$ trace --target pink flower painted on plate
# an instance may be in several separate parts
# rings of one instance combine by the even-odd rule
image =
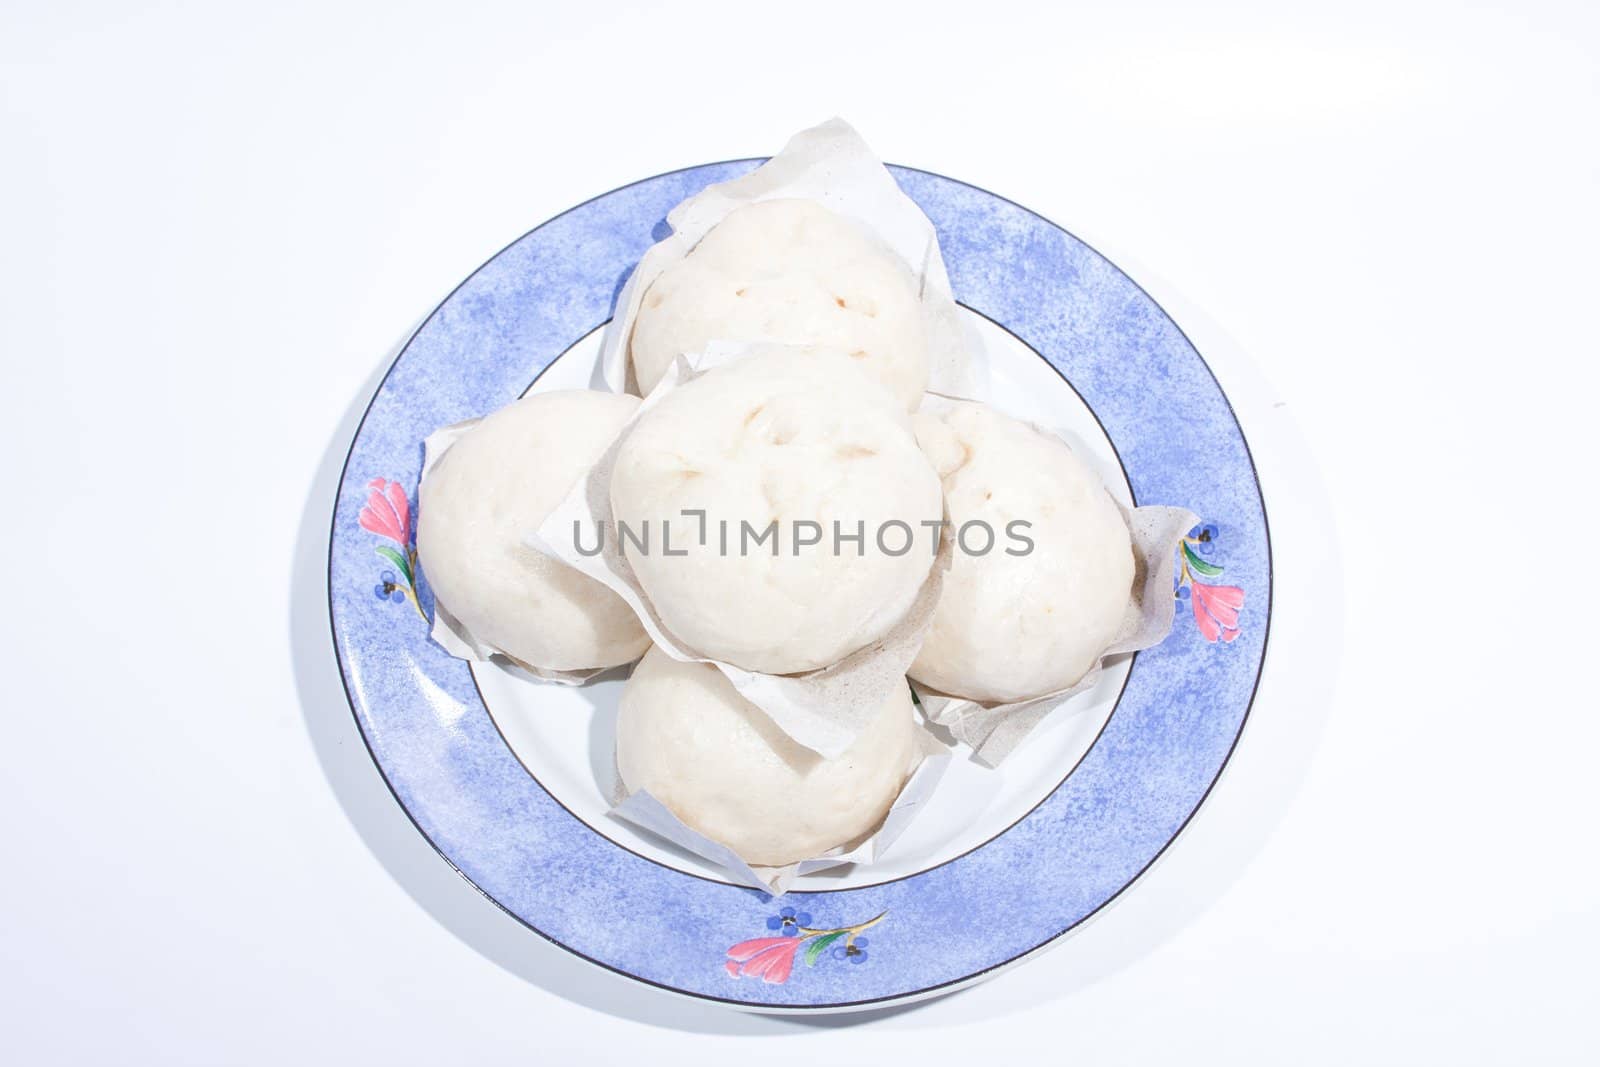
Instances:
[[[409,601],[426,623],[427,617],[421,606],[417,591],[417,555],[412,539],[409,501],[406,491],[398,482],[382,478],[375,478],[367,484],[368,496],[359,513],[358,522],[362,529],[394,543],[398,548],[387,545],[375,545],[375,552],[395,569],[382,571],[374,588],[375,597],[386,602]]]
[[[1194,527],[1179,545],[1179,570],[1175,578],[1174,596],[1179,602],[1189,600],[1199,632],[1209,642],[1231,642],[1240,635],[1240,617],[1245,601],[1245,592],[1240,587],[1202,582],[1199,577],[1216,578],[1223,574],[1224,568],[1210,559],[1219,536],[1218,526],[1207,523]]]
[[[786,982],[792,971],[795,956],[803,941],[796,937],[768,937],[744,941],[730,947],[727,952],[728,958],[723,966],[732,977],[762,978],[766,982],[776,984]]]
[[[865,963],[867,939],[862,935],[864,931],[882,921],[888,913],[882,913],[862,923],[838,928],[811,928],[805,924],[811,920],[809,914],[787,907],[767,920],[768,929],[784,931],[778,936],[763,937],[740,942],[728,948],[723,966],[732,978],[758,978],[770,984],[785,983],[792,974],[797,955],[802,954],[807,965],[815,965],[820,957],[832,947],[832,957],[858,964]]]
[[[369,495],[359,515],[359,523],[363,529],[405,546],[410,544],[409,504],[407,494],[399,483],[376,477],[368,483]]]
[[[1244,592],[1239,587],[1210,585],[1193,581],[1191,598],[1196,621],[1202,634],[1209,641],[1233,641],[1239,634],[1239,612],[1244,602]]]

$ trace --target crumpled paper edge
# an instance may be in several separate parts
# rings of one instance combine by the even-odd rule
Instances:
[[[692,363],[687,357],[678,357],[661,382],[640,405],[598,462],[574,484],[567,496],[526,539],[531,546],[582,571],[611,588],[631,606],[653,642],[679,661],[710,663],[722,671],[742,697],[764,711],[791,739],[827,758],[835,758],[848,749],[895,684],[901,684],[929,629],[953,551],[947,529],[920,591],[902,620],[884,637],[832,665],[802,674],[776,675],[748,671],[730,663],[702,656],[673,635],[662,623],[621,550],[611,508],[609,487],[618,452],[640,418],[677,386],[718,365],[788,346],[756,342],[714,343]],[[583,530],[610,530],[601,552],[588,557],[577,551],[574,523]]]
[[[480,639],[442,604],[436,594],[430,638],[452,657],[473,662],[503,661],[501,665],[534,680],[574,686],[583,684],[607,669],[559,670],[538,667],[521,660],[502,649]],[[450,447],[481,420],[474,418],[437,429],[426,438],[418,494],[421,499],[421,484],[426,482],[429,473]]]
[[[684,823],[645,789],[623,797],[608,813],[664,839],[725,869],[741,883],[777,896],[784,894],[799,876],[851,863],[869,864],[878,861],[906,829],[931,796],[952,760],[951,751],[918,723],[918,746],[920,757],[879,827],[857,843],[837,847],[818,856],[780,867],[750,865],[731,848],[704,835]]]
[[[780,152],[750,174],[709,187],[673,208],[666,218],[672,233],[646,251],[618,295],[614,316],[603,334],[600,357],[604,382],[614,392],[639,392],[629,357],[629,341],[646,290],[664,270],[686,257],[707,233],[733,211],[748,204],[775,199],[808,199],[848,218],[878,238],[906,264],[916,278],[926,318],[929,346],[929,391],[971,399],[985,399],[988,381],[984,347],[972,324],[959,314],[932,222],[904,192],[856,130],[841,119],[835,118],[794,135]]]
[[[928,720],[948,729],[957,739],[971,746],[978,761],[995,768],[1048,714],[1076,694],[1092,687],[1100,677],[1108,657],[1152,648],[1170,633],[1176,612],[1172,588],[1178,542],[1200,519],[1186,508],[1153,505],[1129,509],[1116,502],[1129,528],[1135,559],[1135,577],[1127,611],[1115,639],[1089,671],[1072,686],[1024,701],[994,705],[948,695],[911,681]]]

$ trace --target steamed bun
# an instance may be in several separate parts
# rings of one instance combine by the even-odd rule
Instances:
[[[908,673],[916,681],[943,693],[983,702],[1013,703],[1073,686],[1094,666],[1119,631],[1130,599],[1135,570],[1130,533],[1124,517],[1096,475],[1061,440],[978,403],[961,403],[941,415],[917,415],[917,434],[942,477],[953,534],[969,521],[982,520],[995,531],[995,547],[980,556],[956,550],[927,639]],[[1033,523],[1021,533],[1034,542],[1032,553],[1011,556],[1006,549],[1023,551],[1023,543],[1006,535],[1014,519]],[[972,529],[968,543],[980,548],[985,540],[980,527]]]
[[[530,395],[484,418],[453,443],[432,468],[419,489],[418,557],[439,603],[481,641],[530,666],[554,670],[586,670],[628,663],[642,654],[649,642],[634,614],[621,598],[597,581],[523,543],[588,467],[598,460],[639,404],[638,398],[591,391],[561,391]]]
[[[662,272],[646,291],[633,328],[631,354],[637,383],[646,394],[655,387],[677,355],[701,352],[711,340],[761,341],[798,345],[822,345],[851,355],[869,377],[886,387],[908,411],[918,407],[929,378],[928,334],[914,276],[896,254],[851,221],[811,201],[783,199],[759,202],[736,209],[705,235],[688,256]]]
[[[652,532],[647,552],[619,534],[625,556],[665,628],[697,653],[753,671],[786,675],[827,666],[883,637],[903,618],[917,597],[933,563],[933,532],[918,525],[943,516],[939,479],[916,443],[909,417],[885,390],[862,377],[849,357],[839,353],[777,350],[716,367],[672,390],[641,415],[619,449],[609,492],[615,521],[635,532]],[[906,535],[891,527],[879,549],[878,528],[894,520],[907,525],[914,540],[899,556]],[[834,522],[845,537],[863,533],[861,546],[847,540],[834,552]],[[795,549],[796,535],[810,540],[816,522],[822,543]],[[777,543],[754,541],[775,522]],[[663,541],[663,521],[670,522],[670,556]],[[683,513],[704,511],[705,539],[698,518]]]
[[[780,866],[814,856],[867,835],[881,823],[905,782],[919,751],[909,689],[902,683],[846,752],[829,761],[787,737],[765,714],[742,698],[718,668],[705,663],[677,661],[653,646],[638,666],[623,691],[616,726],[616,766],[627,791],[647,790],[688,826],[727,846],[753,865]]]

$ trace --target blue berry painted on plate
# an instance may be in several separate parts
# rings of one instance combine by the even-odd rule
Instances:
[[[866,948],[869,940],[865,936],[856,938],[850,944],[833,948],[831,952],[832,959],[845,960],[856,964],[865,962],[868,954]]]
[[[800,927],[809,927],[811,920],[811,916],[808,912],[798,911],[794,908],[786,906],[780,910],[778,915],[768,917],[765,924],[769,930],[781,932],[782,936],[798,936]]]

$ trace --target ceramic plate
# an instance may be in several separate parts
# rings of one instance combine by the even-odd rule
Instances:
[[[417,827],[452,866],[516,919],[572,953],[637,980],[685,995],[767,1010],[834,1011],[915,999],[975,981],[1056,941],[1129,887],[1185,826],[1222,770],[1249,712],[1265,651],[1272,587],[1266,512],[1243,431],[1205,361],[1163,309],[1114,265],[1057,225],[994,194],[936,174],[893,166],[894,177],[936,224],[955,294],[985,340],[998,407],[1061,431],[1093,463],[1124,503],[1184,504],[1205,517],[1179,549],[1177,625],[1163,645],[1112,664],[1097,686],[1052,715],[997,773],[959,755],[933,800],[880,864],[807,876],[779,900],[732,883],[715,868],[606,815],[618,675],[576,689],[530,683],[499,668],[453,660],[427,638],[431,593],[415,562],[414,511],[423,437],[437,427],[488,413],[530,390],[598,386],[598,338],[623,279],[649,245],[664,234],[666,211],[707,185],[748,173],[760,159],[676,170],[605,194],[540,225],[495,256],[449,295],[405,346],[374,395],[350,449],[338,492],[330,541],[329,596],[335,644],[351,706],[376,764]]]

